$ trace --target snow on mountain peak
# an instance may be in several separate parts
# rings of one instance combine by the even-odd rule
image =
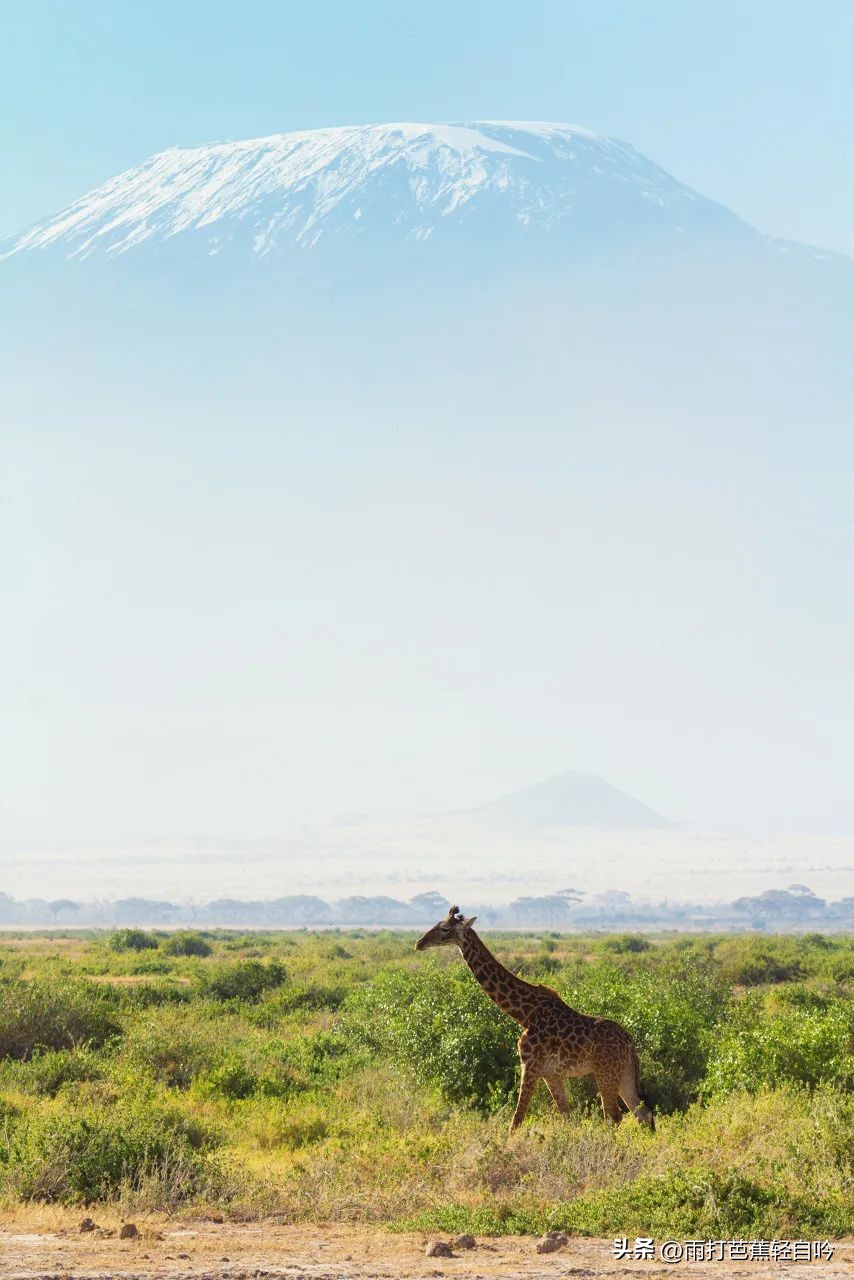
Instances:
[[[624,142],[566,124],[485,121],[447,124],[400,123],[329,128],[161,151],[94,190],[64,210],[6,242],[0,257],[30,249],[56,249],[69,258],[119,254],[146,243],[154,245],[189,231],[214,256],[228,245],[245,247],[258,257],[291,246],[314,247],[322,235],[362,236],[371,229],[417,241],[471,216],[486,216],[521,234],[536,230],[645,223],[669,224],[679,232],[687,221],[713,211],[735,224],[738,219],[688,189]]]

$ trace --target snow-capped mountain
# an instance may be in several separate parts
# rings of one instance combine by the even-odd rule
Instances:
[[[214,257],[229,248],[258,257],[296,247],[307,249],[338,240],[380,237],[386,243],[402,240],[418,242],[447,237],[451,228],[528,239],[545,232],[557,244],[593,234],[656,233],[675,238],[697,233],[765,242],[762,237],[725,208],[689,189],[627,143],[567,124],[482,122],[446,125],[405,123],[320,129],[249,140],[167,150],[122,173],[57,214],[0,244],[0,256],[47,248],[70,258],[122,254],[143,245],[154,247],[181,236]]]

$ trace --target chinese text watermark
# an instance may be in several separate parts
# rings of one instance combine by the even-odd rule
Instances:
[[[834,1250],[829,1241],[790,1240],[666,1240],[660,1243],[651,1238],[639,1237],[632,1242],[626,1237],[614,1239],[613,1252],[616,1260],[659,1260],[666,1263],[724,1261],[780,1261],[807,1262],[832,1259]]]

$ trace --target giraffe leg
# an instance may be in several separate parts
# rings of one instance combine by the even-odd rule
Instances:
[[[640,1096],[637,1083],[635,1066],[632,1061],[624,1072],[620,1083],[619,1094],[629,1111],[633,1113],[639,1122],[654,1131],[655,1127],[653,1115],[650,1109]]]
[[[566,1097],[564,1082],[562,1078],[558,1076],[545,1076],[547,1086],[561,1115],[567,1116],[571,1114],[571,1110]]]
[[[532,1070],[530,1066],[523,1063],[522,1068],[518,1102],[510,1126],[511,1133],[520,1126],[528,1110],[533,1093],[540,1076]]]
[[[604,1118],[618,1126],[622,1119],[622,1113],[619,1104],[619,1092],[610,1079],[604,1079],[596,1076],[596,1082],[601,1098]]]

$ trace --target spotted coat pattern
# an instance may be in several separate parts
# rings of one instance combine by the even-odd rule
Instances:
[[[521,1067],[519,1098],[510,1128],[514,1131],[525,1117],[536,1085],[543,1078],[561,1114],[569,1114],[564,1084],[566,1077],[594,1076],[606,1120],[619,1124],[622,1117],[620,1099],[642,1124],[654,1129],[652,1114],[639,1094],[639,1060],[631,1034],[611,1019],[587,1015],[569,1007],[556,992],[546,986],[526,982],[502,966],[473,929],[474,917],[464,920],[453,906],[447,916],[417,942],[417,950],[446,945],[456,945],[480,985],[491,999],[524,1028],[518,1044]]]

